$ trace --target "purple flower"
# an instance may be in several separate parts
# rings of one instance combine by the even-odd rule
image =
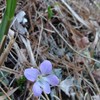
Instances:
[[[39,67],[41,69],[39,70],[35,68],[31,68],[25,69],[24,74],[26,78],[30,81],[34,82],[33,87],[32,89],[35,96],[40,96],[42,92],[43,91],[48,94],[49,94],[51,90],[50,89],[50,85],[55,86],[57,86],[59,82],[59,80],[56,75],[52,74],[52,65],[50,61],[46,60],[42,62]]]

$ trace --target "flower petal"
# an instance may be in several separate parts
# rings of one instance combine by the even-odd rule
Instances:
[[[46,94],[49,94],[51,92],[49,83],[43,80],[41,80],[40,82],[39,80],[40,86]]]
[[[37,78],[38,74],[39,76],[39,71],[37,69],[33,68],[27,68],[26,70],[25,68],[24,75],[24,76],[30,81],[34,82]]]
[[[46,81],[53,86],[57,86],[59,84],[59,80],[57,76],[55,75],[49,75],[45,77],[45,81]]]
[[[50,61],[48,60],[44,60],[40,65],[40,70],[42,74],[50,74],[52,71],[52,65]]]
[[[40,86],[38,82],[37,82],[35,83],[34,84],[32,90],[33,90],[34,96],[38,97],[39,96],[40,96],[42,92],[42,88],[41,90]]]

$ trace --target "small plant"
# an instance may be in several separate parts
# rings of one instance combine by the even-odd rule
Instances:
[[[48,17],[50,20],[53,16],[54,15],[52,10],[51,6],[48,6]]]
[[[17,80],[17,84],[19,87],[19,89],[22,93],[24,91],[25,87],[26,78],[23,76],[21,77]]]

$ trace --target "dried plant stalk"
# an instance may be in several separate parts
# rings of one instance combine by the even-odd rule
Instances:
[[[0,57],[0,67],[1,67],[5,60],[11,49],[15,41],[14,37],[13,39],[12,37],[9,43],[4,51]]]

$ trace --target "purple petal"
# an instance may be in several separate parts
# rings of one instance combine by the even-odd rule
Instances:
[[[34,84],[32,90],[33,90],[34,96],[38,97],[39,96],[40,96],[42,92],[42,88],[41,90],[40,86],[38,82],[37,82],[35,83]]]
[[[46,60],[44,60],[40,65],[40,70],[42,74],[50,74],[52,71],[52,65],[50,61]]]
[[[48,94],[51,92],[50,88],[50,84],[49,86],[48,82],[44,81],[41,82],[41,87],[42,87],[44,92]]]
[[[30,81],[34,82],[37,78],[39,74],[39,71],[37,69],[33,68],[27,68],[26,70],[25,68],[24,75],[29,81]]]
[[[59,84],[59,80],[57,76],[55,75],[49,75],[45,77],[45,80],[50,84],[53,86],[57,86]]]

